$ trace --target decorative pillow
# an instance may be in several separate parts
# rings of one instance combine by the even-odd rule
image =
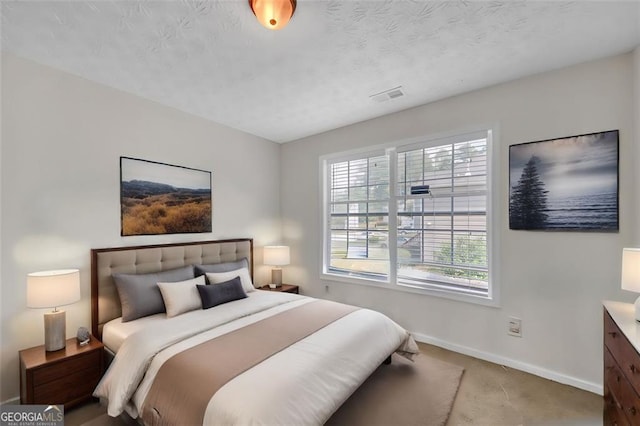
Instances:
[[[208,309],[212,307],[232,301],[242,299],[247,297],[242,285],[241,278],[237,276],[231,280],[213,285],[197,285],[196,287],[201,299],[203,309]]]
[[[148,274],[125,274],[117,273],[113,274],[114,281],[119,295],[122,309],[122,321],[125,322],[153,314],[165,312],[165,306],[157,282],[170,282],[181,281],[194,278],[193,266],[190,265],[185,267]]]
[[[237,270],[243,268],[249,268],[249,266],[247,258],[244,258],[237,261],[214,264],[194,265],[195,272],[195,276],[205,275],[207,273],[214,273],[227,272]]]
[[[232,271],[216,273],[206,273],[207,280],[209,284],[218,284],[229,280],[235,277],[240,277],[243,289],[247,293],[255,290],[249,272],[247,268],[243,268]]]
[[[205,285],[205,276],[200,276],[192,279],[178,282],[158,282],[157,284],[160,290],[166,309],[167,317],[173,317],[183,313],[202,308],[202,304],[196,285]]]

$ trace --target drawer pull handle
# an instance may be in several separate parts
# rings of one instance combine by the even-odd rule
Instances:
[[[632,373],[634,373],[636,369],[634,364],[630,364],[632,365],[629,365],[629,368]]]
[[[615,338],[617,336],[617,332],[608,332],[608,334]]]
[[[620,380],[620,376],[618,374],[616,377],[616,380],[619,384]]]
[[[633,415],[635,416],[637,411],[635,407],[633,405],[631,408],[630,406],[629,412]]]

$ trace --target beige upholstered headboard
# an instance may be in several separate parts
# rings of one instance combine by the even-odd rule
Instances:
[[[247,238],[225,240],[128,247],[91,249],[91,274],[92,332],[94,336],[101,340],[102,336],[102,328],[105,323],[113,319],[121,316],[120,300],[112,277],[112,273],[149,273],[172,269],[192,264],[208,264],[228,262],[247,258],[249,263],[251,276],[253,277],[253,240]]]

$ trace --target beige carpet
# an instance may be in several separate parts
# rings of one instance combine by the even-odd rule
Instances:
[[[339,426],[380,425],[402,425],[441,426],[445,424],[451,411],[464,369],[421,353],[412,363],[394,354],[392,364],[379,367],[372,375],[328,421],[327,425]],[[111,418],[104,413],[105,409],[96,402],[79,408],[65,417],[65,423],[69,426],[77,425],[90,426],[116,426],[135,425],[135,421],[127,417]]]
[[[434,359],[421,353],[413,363],[394,354],[392,364],[379,367],[374,373],[328,421],[327,425],[337,426],[342,425],[356,426],[361,425],[403,425],[440,426],[445,425],[451,411],[464,369],[458,366]]]

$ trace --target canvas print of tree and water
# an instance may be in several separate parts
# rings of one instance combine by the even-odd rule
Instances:
[[[510,229],[521,230],[596,231],[617,231],[619,226],[618,205],[618,164],[619,134],[618,130],[614,130],[550,140],[511,145],[509,151],[509,173],[510,177],[509,206],[509,217]]]
[[[121,183],[121,236],[211,232],[212,226],[211,172],[128,157],[120,157]]]

